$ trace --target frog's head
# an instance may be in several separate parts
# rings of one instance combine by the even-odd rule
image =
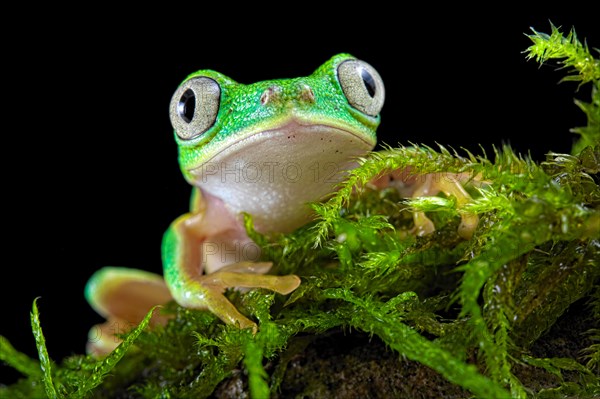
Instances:
[[[376,142],[375,132],[380,120],[379,113],[384,103],[384,88],[382,80],[373,67],[347,54],[340,54],[333,57],[308,77],[265,81],[248,85],[240,84],[217,72],[210,70],[201,70],[189,76],[176,91],[170,104],[170,115],[179,149],[179,161],[183,174],[189,182],[222,199],[235,210],[253,213],[258,227],[263,224],[267,230],[288,230],[306,222],[306,212],[292,212],[292,207],[302,208],[306,202],[316,201],[331,191],[333,186],[343,178],[344,172],[356,166],[355,159],[364,155],[374,147]],[[286,226],[281,226],[280,219],[287,219]]]

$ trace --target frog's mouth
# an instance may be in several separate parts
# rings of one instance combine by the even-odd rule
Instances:
[[[256,228],[263,232],[273,231],[287,232],[307,223],[312,215],[308,203],[318,201],[334,191],[334,187],[346,176],[347,172],[357,166],[356,157],[364,156],[376,144],[353,132],[342,128],[320,124],[303,124],[297,121],[291,121],[278,128],[250,134],[232,143],[201,165],[189,171],[198,187],[224,201],[234,213],[247,212],[253,216]]]

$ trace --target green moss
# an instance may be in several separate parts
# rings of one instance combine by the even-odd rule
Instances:
[[[544,62],[551,59],[558,59],[571,74],[564,77],[562,81],[578,81],[582,84],[592,82],[592,101],[588,103],[578,100],[574,101],[582,110],[586,114],[588,122],[587,126],[574,128],[572,132],[579,134],[580,138],[573,147],[573,154],[578,153],[588,146],[596,146],[600,140],[600,60],[592,56],[587,46],[579,41],[574,29],[565,37],[558,28],[552,25],[550,34],[539,33],[533,30],[534,34],[528,37],[535,43],[526,51],[529,59],[534,58],[539,62]]]
[[[31,322],[33,334],[34,335],[40,361],[40,368],[42,372],[42,376],[41,379],[44,385],[47,396],[52,399],[58,398],[58,394],[53,380],[52,371],[52,362],[48,354],[44,336],[41,327],[39,317],[39,313],[37,305],[37,297],[33,303],[31,315]]]
[[[565,79],[593,85],[591,103],[576,102],[588,116],[588,126],[573,130],[581,136],[571,154],[549,154],[545,162],[538,163],[514,153],[508,146],[497,150],[492,158],[417,145],[393,148],[366,156],[327,202],[312,205],[319,219],[288,235],[264,236],[254,232],[250,215],[246,217],[247,232],[263,249],[264,258],[273,262],[277,273],[301,275],[303,284],[287,298],[267,291],[228,292],[228,296],[240,311],[259,322],[257,335],[224,325],[210,313],[187,310],[170,303],[163,311],[174,315],[168,326],[145,330],[149,318],[126,336],[122,345],[101,362],[85,356],[73,356],[56,365],[48,358],[35,302],[31,320],[40,356],[39,363],[16,351],[5,339],[0,340],[0,358],[25,376],[13,386],[0,388],[0,394],[9,397],[93,397],[197,398],[211,396],[220,384],[243,371],[247,374],[247,389],[251,397],[260,398],[277,393],[285,382],[290,361],[314,341],[340,331],[357,331],[374,336],[398,355],[425,366],[457,387],[479,397],[592,397],[600,392],[600,188],[597,175],[600,170],[600,80],[599,63],[571,32],[566,38],[554,26],[550,35],[535,32],[527,56],[542,61],[557,57],[574,72]],[[459,209],[452,198],[401,199],[395,190],[376,191],[367,183],[385,172],[406,168],[422,174],[437,172],[469,172],[483,184],[468,186],[474,201]],[[536,357],[531,349],[574,303],[588,302],[591,329],[585,335],[591,344],[577,357]],[[411,233],[413,210],[425,211],[435,224],[437,232],[421,238]],[[466,242],[456,232],[463,212],[477,213],[481,219],[472,239]],[[535,368],[554,377],[544,384],[533,385],[518,376],[523,367]],[[563,379],[565,373],[576,374],[577,378]],[[322,389],[311,384],[312,393]]]

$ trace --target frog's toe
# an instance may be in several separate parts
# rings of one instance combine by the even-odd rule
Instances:
[[[478,215],[474,214],[469,214],[465,213],[461,215],[461,222],[458,229],[458,234],[463,238],[468,240],[472,238],[473,234],[479,223],[479,219]]]
[[[435,226],[433,222],[426,216],[424,212],[414,212],[413,215],[414,226],[413,231],[418,236],[423,236],[431,234],[435,231]]]
[[[172,297],[162,277],[157,274],[135,269],[112,267],[105,267],[94,273],[88,282],[85,289],[85,296],[92,307],[101,315],[108,319],[113,318],[137,324],[141,321],[152,307],[160,304],[164,304],[170,301]]]
[[[220,271],[212,274],[206,277],[216,284],[226,288],[230,287],[251,288],[264,288],[281,294],[286,295],[292,292],[300,285],[301,281],[299,277],[295,275],[275,276],[271,275],[253,274],[236,272]]]
[[[221,287],[213,287],[201,283],[197,290],[187,292],[186,299],[182,302],[185,307],[197,309],[206,309],[223,321],[224,323],[237,326],[242,329],[251,328],[254,334],[257,330],[257,325],[252,321],[238,311],[234,305],[223,295]]]
[[[110,320],[104,323],[93,326],[88,333],[88,339],[86,345],[86,352],[95,357],[101,357],[111,352],[119,345],[121,341],[116,334],[127,332],[124,329],[127,324],[121,321],[116,320]]]
[[[95,326],[89,333],[88,346],[88,352],[98,355],[108,353],[120,343],[120,339],[115,335],[125,333],[141,322],[152,307],[172,301],[172,297],[162,277],[156,274],[140,270],[126,268],[106,267],[93,274],[85,287],[85,296],[89,303],[99,314],[107,319],[106,323]],[[156,313],[151,320],[152,325],[167,323],[167,318]]]
[[[273,265],[272,262],[260,262],[246,261],[242,261],[236,263],[225,266],[219,269],[219,272],[235,272],[239,273],[260,274],[264,274],[269,272]]]

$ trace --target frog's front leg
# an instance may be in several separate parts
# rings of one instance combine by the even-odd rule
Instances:
[[[435,195],[442,191],[445,195],[455,197],[458,210],[466,204],[470,202],[472,198],[464,188],[462,184],[468,180],[467,174],[449,173],[431,173],[423,176],[423,180],[421,184],[417,184],[411,198]],[[479,219],[476,214],[466,213],[461,213],[461,222],[458,229],[458,234],[465,239],[471,238],[478,224]],[[414,212],[413,218],[418,235],[423,235],[432,233],[435,229],[432,222],[426,216],[423,212]]]
[[[400,193],[404,197],[416,198],[436,195],[441,192],[448,196],[453,196],[456,200],[457,208],[460,210],[463,206],[472,201],[472,199],[468,192],[464,189],[463,185],[472,180],[472,175],[465,173],[448,173],[444,172],[423,174],[424,175],[413,174],[410,168],[406,168],[394,171],[375,180],[371,183],[377,188],[392,187],[396,188]],[[477,215],[471,213],[461,212],[461,222],[458,229],[458,234],[465,239],[471,238],[478,224],[479,219]],[[426,216],[424,212],[413,212],[414,229],[416,234],[421,236],[433,233],[435,229],[433,222]]]
[[[193,202],[192,211],[175,220],[166,233],[163,242],[163,254],[164,278],[175,300],[182,306],[187,308],[208,310],[220,318],[223,322],[245,328],[251,327],[256,332],[256,324],[241,314],[223,294],[227,288],[241,287],[248,288],[264,288],[286,295],[299,287],[300,279],[294,275],[281,276],[265,275],[271,267],[271,263],[255,262],[260,254],[260,250],[248,236],[239,220],[233,216],[219,198],[198,192]]]

